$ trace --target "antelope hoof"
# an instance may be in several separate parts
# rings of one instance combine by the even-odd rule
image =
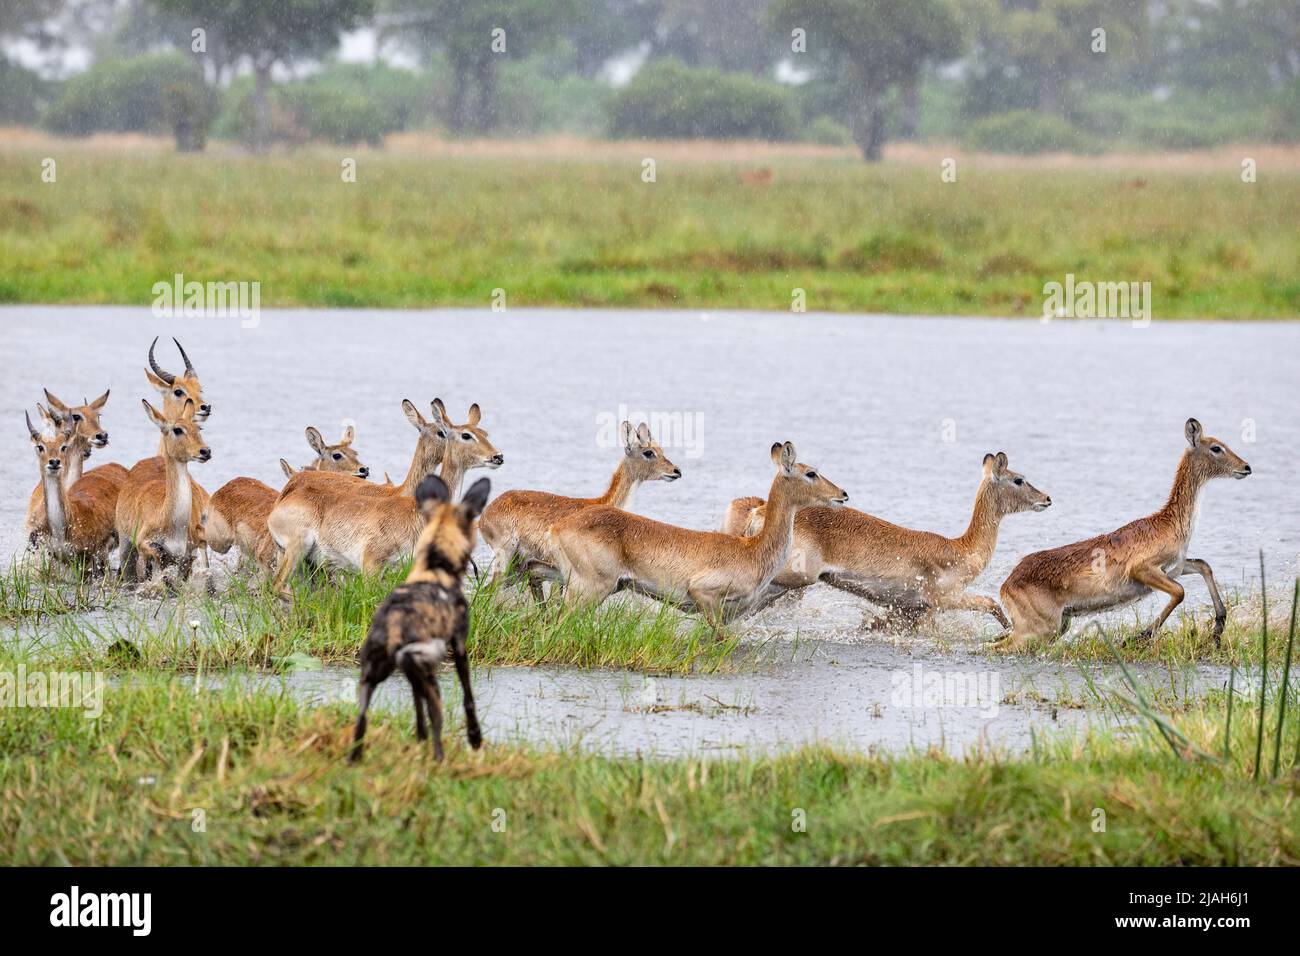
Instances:
[[[1132,638],[1126,643],[1135,642],[1147,642],[1152,640],[1154,636],[1154,631],[1151,627],[1147,627]]]
[[[1009,635],[986,645],[988,651],[997,654],[1009,654],[1022,652],[1024,648],[1024,643],[1014,639]]]

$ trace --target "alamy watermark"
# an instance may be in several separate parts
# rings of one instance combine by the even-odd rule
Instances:
[[[1134,328],[1148,327],[1151,320],[1151,282],[1108,282],[1076,281],[1074,273],[1067,273],[1064,283],[1053,281],[1044,284],[1043,323],[1058,318],[1119,318],[1132,319]]]
[[[644,422],[649,428],[652,435],[664,449],[682,450],[687,459],[700,458],[704,452],[703,427],[703,412],[667,411],[646,412],[632,410],[625,404],[620,403],[615,413],[601,412],[596,415],[597,435],[597,446],[603,448],[623,448],[623,442],[620,429],[620,422],[628,421],[635,425]]]
[[[23,708],[78,708],[84,710],[86,719],[96,719],[102,716],[105,680],[103,672],[62,672],[28,671],[25,663],[18,663],[16,671],[0,670],[0,708],[14,707]]]
[[[186,281],[183,273],[176,273],[170,282],[165,280],[154,283],[151,290],[154,299],[151,307],[153,315],[160,318],[189,317],[217,318],[238,317],[242,328],[255,328],[260,322],[260,281],[200,282],[196,280]]]
[[[891,705],[896,707],[933,709],[946,708],[979,710],[981,718],[994,718],[998,713],[1001,700],[1000,675],[997,671],[962,671],[925,669],[919,662],[910,671],[900,670],[893,672],[891,679]]]

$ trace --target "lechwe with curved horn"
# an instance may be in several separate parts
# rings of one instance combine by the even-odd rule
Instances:
[[[673,526],[607,506],[582,509],[555,523],[550,530],[550,546],[566,584],[568,604],[599,603],[623,585],[656,598],[697,608],[715,630],[727,620],[749,611],[788,558],[797,513],[806,507],[842,505],[849,496],[809,466],[797,462],[795,447],[788,442],[773,444],[770,454],[777,470],[769,492],[766,519],[761,530],[753,537],[740,537],[715,531],[700,531]]]
[[[1001,587],[1001,597],[1012,622],[1011,633],[993,645],[995,650],[1009,652],[1021,651],[1032,637],[1053,639],[1065,630],[1072,615],[1098,612],[1128,604],[1159,590],[1171,598],[1159,617],[1139,635],[1150,639],[1186,596],[1177,578],[1193,571],[1204,579],[1215,609],[1214,639],[1219,642],[1227,615],[1211,569],[1204,560],[1186,557],[1199,512],[1201,495],[1207,482],[1218,477],[1246,478],[1252,468],[1220,440],[1205,435],[1197,419],[1187,419],[1184,434],[1189,447],[1182,455],[1168,499],[1159,511],[1105,534],[1069,545],[1030,554],[1016,566]]]
[[[635,429],[625,420],[621,425],[623,454],[603,495],[593,498],[574,498],[540,491],[510,490],[497,497],[484,511],[478,525],[484,540],[494,551],[491,575],[503,574],[512,564],[518,574],[526,578],[535,597],[542,598],[540,575],[553,570],[554,560],[548,551],[547,530],[556,521],[582,508],[606,506],[626,509],[636,488],[644,481],[673,481],[681,477],[681,470],[668,459],[644,422]]]
[[[70,485],[66,485],[63,471],[83,456],[85,438],[79,439],[70,419],[53,437],[42,436],[33,425],[29,416],[25,416],[29,434],[39,462],[44,509],[48,522],[44,539],[53,555],[63,560],[76,559],[89,560],[92,570],[103,572],[107,567],[108,554],[114,541],[115,509],[125,474],[87,474]]]
[[[117,503],[115,525],[121,546],[120,565],[123,573],[139,580],[147,577],[152,567],[156,576],[153,585],[161,585],[164,566],[177,566],[180,580],[188,577],[196,553],[205,554],[202,535],[203,511],[199,500],[206,504],[208,496],[190,477],[187,467],[191,461],[208,462],[212,453],[203,440],[192,401],[188,399],[177,416],[168,418],[142,399],[142,404],[149,419],[160,431],[164,454],[164,476],[157,479],[134,469],[128,475]]]
[[[252,477],[238,477],[228,482],[212,495],[205,534],[208,547],[219,554],[226,554],[237,543],[242,556],[254,562],[267,572],[273,570],[277,551],[267,525],[267,519],[281,491]],[[342,474],[361,479],[368,477],[369,471],[351,445],[355,437],[355,429],[348,425],[339,444],[327,445],[317,428],[308,427],[306,431],[308,443],[317,451],[317,458],[301,470]],[[280,464],[288,478],[298,473],[281,457]]]
[[[386,564],[399,562],[410,555],[424,525],[414,495],[422,480],[437,468],[453,499],[458,496],[464,475],[470,468],[498,468],[504,461],[479,425],[481,414],[478,404],[471,405],[466,424],[456,425],[449,423],[441,400],[431,403],[432,420],[425,420],[409,400],[402,403],[409,422],[421,433],[404,484],[391,486],[362,482],[350,476],[316,472],[299,472],[288,481],[267,519],[269,531],[281,553],[274,586],[288,594],[288,579],[301,560],[370,572]]]
[[[1046,510],[1052,499],[1009,468],[1006,454],[987,454],[969,525],[964,533],[957,538],[901,527],[855,509],[806,508],[797,515],[790,559],[773,580],[772,597],[822,581],[888,609],[872,626],[900,623],[914,628],[938,611],[961,610],[988,612],[1005,627],[1011,626],[999,605],[990,597],[965,590],[983,572],[994,552],[1001,520],[1012,513]],[[762,524],[765,507],[759,498],[740,498],[729,507],[723,530],[735,534],[753,534]]]

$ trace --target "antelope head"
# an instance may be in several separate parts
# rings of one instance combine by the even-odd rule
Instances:
[[[635,481],[650,481],[654,480],[673,481],[681,477],[681,470],[667,459],[660,445],[654,439],[646,423],[640,423],[634,430],[629,421],[620,423],[626,461],[627,475]]]
[[[772,444],[771,457],[778,470],[772,493],[781,492],[795,508],[818,506],[836,508],[848,501],[848,495],[844,490],[829,481],[809,465],[797,462],[795,446],[789,441]]]
[[[186,367],[182,374],[174,374],[166,371],[158,365],[154,354],[157,341],[157,336],[150,347],[148,358],[150,368],[146,370],[146,376],[151,385],[163,395],[163,416],[178,417],[186,401],[191,401],[195,407],[194,421],[203,422],[210,416],[211,406],[203,399],[201,385],[193,365],[178,340],[172,338]]]
[[[180,462],[200,461],[207,462],[211,457],[211,450],[204,442],[196,418],[195,405],[190,399],[185,402],[177,416],[169,416],[157,410],[146,400],[142,400],[142,404],[149,418],[162,434],[164,454],[169,459]]]
[[[109,397],[109,389],[93,402],[85,398],[81,406],[69,406],[53,394],[47,389],[43,389],[49,409],[41,408],[42,414],[58,429],[66,425],[90,446],[102,448],[108,445],[109,437],[100,422],[100,414]]]
[[[1223,442],[1216,438],[1204,435],[1201,424],[1195,418],[1189,418],[1185,425],[1185,436],[1189,444],[1189,452],[1192,466],[1203,478],[1230,477],[1240,480],[1252,474],[1251,466],[1236,454]]]
[[[984,478],[993,494],[994,503],[999,514],[1006,515],[1030,510],[1040,512],[1051,506],[1051,498],[1033,486],[1020,474],[1010,470],[1006,454],[1001,451],[995,454],[986,454],[983,461]]]
[[[305,433],[307,442],[317,455],[317,460],[314,464],[314,468],[319,471],[351,474],[362,479],[369,478],[369,468],[361,463],[357,452],[351,447],[355,437],[355,428],[349,424],[344,430],[340,441],[333,445],[327,444],[322,435],[316,428],[308,426]]]

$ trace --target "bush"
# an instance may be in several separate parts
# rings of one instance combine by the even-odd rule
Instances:
[[[850,146],[854,144],[851,131],[845,126],[826,116],[819,116],[806,126],[800,138],[804,141],[823,145],[844,146]]]
[[[81,137],[97,132],[154,132],[171,131],[185,109],[185,123],[203,128],[190,134],[205,133],[212,114],[212,97],[194,63],[181,53],[162,53],[133,58],[102,61],[64,83],[59,96],[45,113],[42,123],[52,132]]]
[[[1102,147],[1064,120],[1057,117],[1028,110],[1018,110],[986,117],[968,126],[964,140],[970,147],[989,152],[1027,154],[1034,154],[1058,151],[1080,153],[1098,152]]]
[[[689,67],[671,59],[646,66],[612,99],[609,109],[609,132],[616,137],[696,138],[792,140],[798,129],[799,118],[792,93],[778,84],[747,76]]]
[[[42,80],[36,73],[0,55],[0,124],[27,125],[36,122],[41,109],[49,95],[51,85]]]

